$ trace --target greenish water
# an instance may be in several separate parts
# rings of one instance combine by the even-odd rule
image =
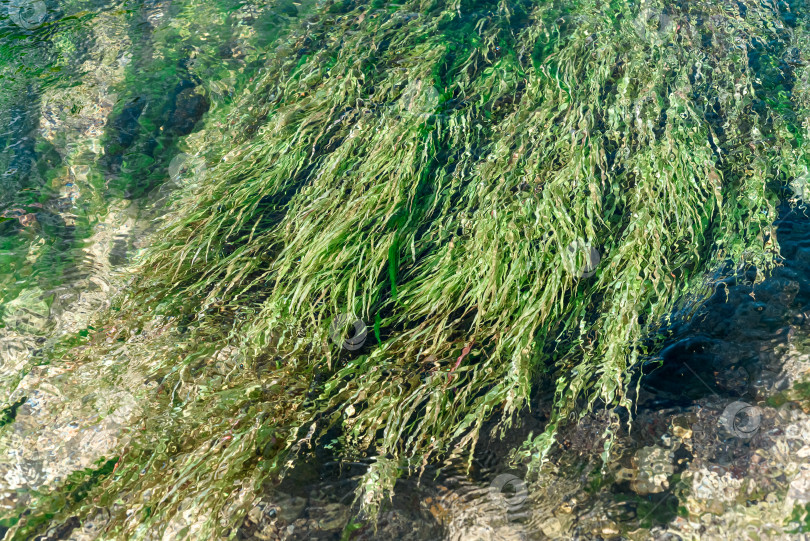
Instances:
[[[241,2],[173,3],[36,2],[26,2],[18,14],[11,3],[2,10],[17,15],[4,17],[0,38],[0,121],[2,125],[0,167],[3,171],[0,199],[3,217],[0,245],[1,307],[18,297],[25,290],[38,290],[51,311],[65,308],[54,288],[79,278],[95,264],[84,250],[85,243],[103,224],[110,208],[142,201],[167,179],[168,164],[181,152],[179,145],[211,107],[226,107],[262,63],[279,31],[294,18],[299,6],[259,6]],[[119,233],[111,260],[118,263],[132,250],[133,234]]]
[[[296,24],[311,5],[287,2],[269,4],[242,2],[36,2],[4,2],[0,10],[0,170],[0,380],[7,398],[39,361],[37,356],[55,342],[79,343],[96,329],[91,324],[125,282],[116,272],[130,262],[146,234],[154,229],[179,178],[199,170],[200,159],[184,154],[185,140],[202,129],[204,114],[214,121],[264,64],[278,38],[290,24]],[[54,478],[34,476],[21,484],[8,478],[3,491],[16,487],[18,495],[4,501],[4,509],[24,509],[27,498],[18,496]],[[13,425],[22,403],[37,404],[26,396],[4,408],[2,425]],[[100,458],[89,442],[88,465],[94,476],[109,474],[110,465],[97,470],[92,462]],[[57,484],[70,473],[71,466],[56,477]],[[18,519],[5,517],[3,531]],[[72,476],[81,487],[81,468]]]
[[[7,539],[647,539],[799,537],[810,528],[810,462],[808,220],[805,212],[810,41],[802,2],[270,2],[187,1],[109,2],[11,0],[0,4],[0,530]]]

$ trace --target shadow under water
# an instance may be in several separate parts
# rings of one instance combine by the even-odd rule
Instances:
[[[687,539],[697,536],[717,540],[748,512],[778,516],[783,502],[766,501],[768,492],[791,493],[796,500],[795,480],[803,475],[801,449],[808,449],[798,425],[810,430],[810,395],[798,394],[810,366],[810,210],[783,204],[776,226],[783,262],[771,275],[757,283],[754,269],[717,281],[715,292],[689,321],[674,324],[659,356],[647,362],[640,383],[630,432],[622,411],[592,413],[562,432],[549,466],[534,480],[510,462],[509,452],[532,430],[542,429],[547,419],[542,408],[524,414],[517,428],[501,438],[492,432],[479,443],[472,463],[451,460],[440,465],[429,465],[398,481],[393,499],[385,504],[376,524],[357,523],[352,539],[518,540],[529,539]],[[340,540],[356,511],[358,483],[380,456],[353,460],[335,458],[327,444],[320,443],[291,469],[280,485],[270,487],[238,531],[240,539],[307,539]],[[779,534],[790,525],[778,521],[750,531],[764,538]],[[606,430],[612,426],[616,436],[607,463],[601,462]],[[747,492],[741,501],[736,493],[743,485]]]

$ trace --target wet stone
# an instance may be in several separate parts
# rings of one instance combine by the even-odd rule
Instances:
[[[799,471],[791,481],[789,487],[786,500],[786,507],[791,508],[795,505],[804,505],[810,502],[810,464],[803,466],[803,469]]]
[[[660,447],[654,446],[641,448],[633,457],[633,466],[637,473],[631,484],[634,491],[643,495],[662,492],[669,488],[669,478],[674,472],[674,451]]]

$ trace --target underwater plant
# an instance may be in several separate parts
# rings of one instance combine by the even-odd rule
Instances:
[[[641,362],[652,355],[669,321],[691,315],[720,273],[754,267],[760,277],[779,262],[773,226],[779,199],[807,182],[808,39],[799,7],[783,2],[570,2],[409,0],[395,3],[327,2],[268,48],[266,65],[228,111],[207,117],[205,134],[195,141],[209,165],[175,196],[165,222],[136,266],[129,290],[107,317],[116,324],[115,337],[52,350],[72,362],[112,355],[159,388],[133,389],[147,410],[114,466],[80,497],[64,500],[48,520],[87,515],[102,506],[111,513],[107,534],[141,538],[192,512],[202,520],[185,534],[231,536],[265,483],[281,476],[328,431],[337,434],[341,455],[377,457],[360,483],[357,500],[365,516],[373,516],[401,476],[450,453],[471,456],[485,422],[495,419],[500,433],[510,430],[539,387],[555,390],[545,432],[531,435],[513,455],[535,469],[546,460],[560,428],[595,408],[632,410],[632,389]],[[41,526],[23,515],[9,527],[21,537]],[[339,335],[347,324],[356,327],[348,348]]]

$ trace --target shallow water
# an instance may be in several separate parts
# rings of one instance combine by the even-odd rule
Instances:
[[[197,2],[143,1],[132,2],[23,0],[0,5],[0,305],[0,387],[5,407],[0,427],[6,426],[0,499],[3,514],[27,502],[26,491],[61,481],[113,450],[127,424],[142,407],[123,386],[100,387],[88,396],[79,391],[106,373],[100,368],[38,369],[32,358],[66,336],[80,340],[94,330],[92,320],[128,282],[121,272],[141,247],[144,238],[159,225],[166,202],[179,183],[204,172],[204,159],[184,153],[185,141],[199,134],[203,115],[214,116],[249,81],[284,27],[300,18],[309,6],[284,2],[271,5],[238,1]]]
[[[158,223],[162,208],[178,177],[189,169],[200,170],[201,158],[189,157],[182,148],[185,137],[199,130],[203,114],[224,106],[247,81],[281,29],[299,16],[295,4],[267,6],[242,2],[49,2],[24,0],[4,5],[0,28],[0,127],[0,171],[0,319],[2,323],[5,365],[15,361],[43,338],[82,330],[115,288],[115,270],[125,265],[140,246],[139,242]]]
[[[284,28],[312,8],[313,3],[185,2],[47,2],[34,0],[18,11],[12,6],[0,24],[2,85],[0,89],[0,216],[0,387],[11,399],[2,424],[10,427],[0,491],[0,507],[6,511],[25,502],[25,491],[59,481],[114,453],[145,407],[127,391],[142,383],[141,374],[124,371],[114,385],[100,386],[95,396],[70,394],[107,373],[90,366],[38,367],[19,373],[35,353],[62,335],[86,335],[93,318],[127,282],[126,267],[161,218],[163,205],[177,184],[204,174],[205,158],[185,154],[187,142],[246,84]],[[724,280],[694,321],[676,327],[658,358],[646,365],[631,431],[619,427],[617,460],[603,467],[600,458],[605,430],[612,421],[605,412],[596,412],[565,432],[553,467],[532,478],[506,462],[509,450],[546,422],[548,397],[539,392],[536,406],[506,438],[482,440],[471,468],[452,460],[401,479],[375,530],[367,526],[354,532],[357,539],[556,539],[719,537],[727,528],[744,527],[765,539],[779,535],[782,502],[768,502],[765,493],[783,491],[802,504],[810,500],[804,488],[810,419],[799,395],[789,393],[804,375],[810,337],[810,221],[803,210],[783,207],[777,231],[785,264],[759,285],[746,275]],[[357,484],[372,464],[386,468],[385,458],[336,459],[330,449],[317,448],[277,486],[269,487],[238,530],[242,539],[339,539],[350,516]],[[734,401],[758,407],[755,421],[733,417],[730,430],[722,415]],[[52,538],[93,538],[96,525],[90,521],[52,533]],[[748,498],[740,496],[742,483],[749,483]],[[743,438],[732,429],[752,428]]]

